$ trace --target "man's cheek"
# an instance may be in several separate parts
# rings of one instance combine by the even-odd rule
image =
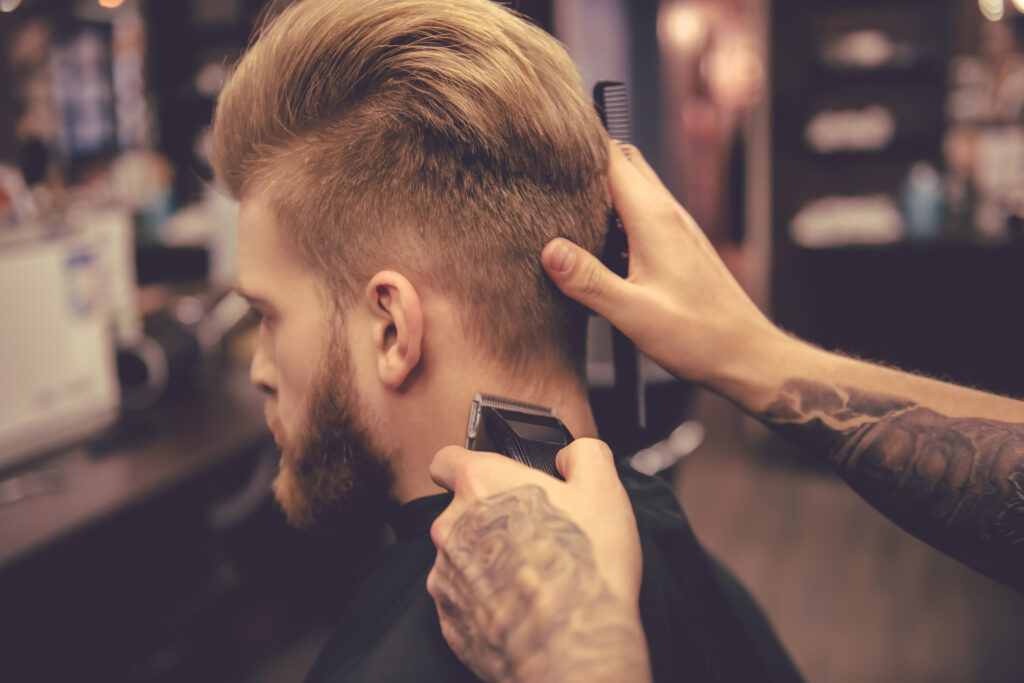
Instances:
[[[302,428],[302,416],[296,414],[284,401],[278,400],[277,404],[268,411],[268,424],[282,453],[287,455],[289,451],[294,450],[296,442],[295,438]]]
[[[290,443],[294,442],[296,436],[306,430],[310,421],[309,408],[306,401],[288,401],[280,400],[278,410],[278,424],[284,439]]]

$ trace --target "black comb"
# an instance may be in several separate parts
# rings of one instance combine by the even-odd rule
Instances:
[[[600,81],[595,84],[593,93],[595,106],[603,124],[610,137],[621,142],[631,143],[631,131],[628,92],[624,83],[617,81]]]
[[[617,329],[612,328],[612,340],[615,402],[618,407],[609,429],[602,430],[602,437],[616,449],[631,451],[639,447],[646,425],[645,389],[640,372],[639,356],[634,344]],[[632,142],[628,91],[625,84],[618,81],[598,81],[593,88],[594,106],[610,138],[627,144]],[[620,218],[614,208],[609,212],[606,242],[601,260],[607,267],[621,277],[628,277],[628,239]]]
[[[627,143],[631,143],[631,131],[628,92],[624,83],[617,81],[598,81],[593,88],[594,106],[606,131],[613,140]],[[602,260],[612,271],[622,277],[626,277],[628,273],[628,241],[620,219],[613,209],[609,218],[609,228]]]

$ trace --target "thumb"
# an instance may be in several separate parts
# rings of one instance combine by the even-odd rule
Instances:
[[[598,258],[586,250],[563,238],[555,238],[546,245],[541,255],[541,262],[548,275],[563,293],[613,322],[616,310],[622,302],[627,284],[624,280],[605,267]]]
[[[606,443],[598,439],[592,438],[578,438],[559,451],[556,457],[556,467],[567,482],[618,482],[618,476],[612,452]]]

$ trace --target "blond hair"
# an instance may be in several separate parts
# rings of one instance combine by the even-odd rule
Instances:
[[[581,89],[579,75],[559,42],[506,8],[486,0],[305,0],[291,6],[261,30],[222,91],[216,106],[210,153],[218,180],[239,200],[257,194],[269,202],[287,239],[323,278],[338,301],[349,302],[373,273],[385,267],[401,269],[434,285],[457,302],[467,334],[502,365],[518,370],[537,360],[555,361],[582,374],[586,315],[554,288],[540,269],[539,252],[553,236],[565,236],[597,254],[603,245],[608,205],[605,177],[607,164],[606,135]]]

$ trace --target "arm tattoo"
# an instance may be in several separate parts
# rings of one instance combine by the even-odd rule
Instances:
[[[612,593],[597,570],[590,541],[586,534],[558,509],[551,505],[543,488],[528,484],[484,499],[469,507],[453,525],[446,548],[448,570],[443,580],[450,586],[442,607],[470,651],[457,653],[475,671],[502,671],[498,681],[630,681],[647,668],[645,641],[630,607]]]
[[[785,435],[828,453],[838,473],[871,504],[916,536],[994,578],[1024,591],[1024,424],[981,418],[951,418],[908,400],[805,380],[791,380],[785,384],[781,393],[760,417]]]

